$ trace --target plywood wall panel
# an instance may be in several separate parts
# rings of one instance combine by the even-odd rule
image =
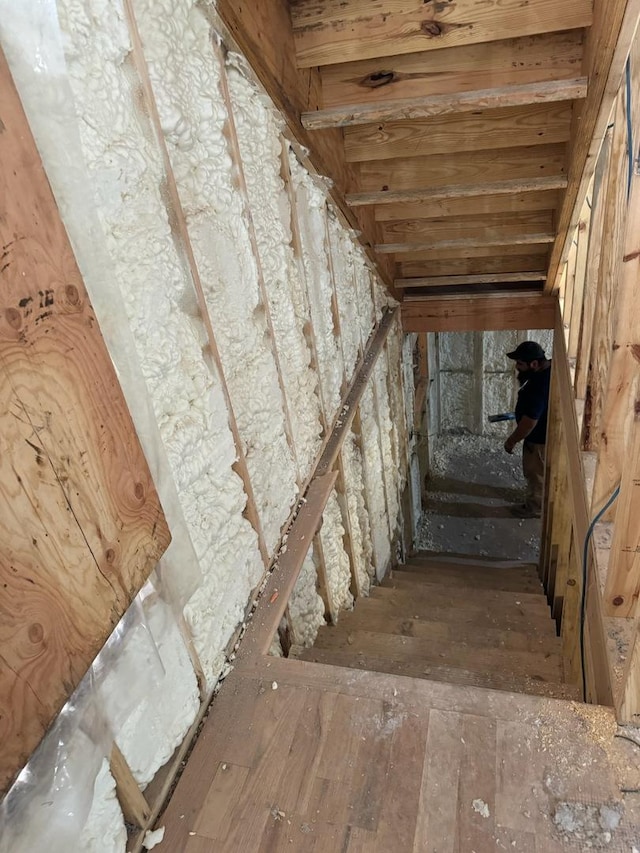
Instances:
[[[1,791],[9,784],[84,673],[168,545],[170,536],[152,479],[20,103],[4,58],[0,53],[0,389],[0,688]]]

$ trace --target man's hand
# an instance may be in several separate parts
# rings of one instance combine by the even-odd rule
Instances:
[[[511,437],[510,437],[505,441],[504,446],[505,451],[509,454],[512,454],[515,446],[515,442],[513,442]]]

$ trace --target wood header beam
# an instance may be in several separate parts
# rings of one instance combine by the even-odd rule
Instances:
[[[399,278],[394,281],[394,287],[402,289],[420,287],[433,287],[450,286],[509,283],[536,281],[542,281],[546,278],[545,273],[539,271],[525,272],[499,273],[491,274],[451,275],[410,278]]]
[[[455,240],[445,240],[428,243],[409,242],[399,243],[382,243],[375,246],[376,252],[392,254],[408,252],[428,252],[432,250],[436,251],[445,249],[450,250],[463,250],[469,248],[495,246],[530,245],[546,244],[553,243],[555,235],[550,232],[519,235],[510,235],[484,239],[478,238],[467,238]]]
[[[429,95],[418,97],[393,100],[381,100],[375,103],[360,103],[306,112],[301,115],[302,125],[309,131],[383,122],[431,118],[437,116],[508,107],[519,107],[585,98],[587,91],[587,77],[529,83],[453,93]]]
[[[567,188],[567,180],[565,176],[559,175],[539,178],[519,179],[471,184],[456,184],[428,189],[385,191],[347,194],[346,201],[352,207],[368,205],[382,205],[404,203],[418,203],[447,200],[464,199],[479,196],[492,196],[542,192]]]
[[[590,0],[536,0],[535,4],[523,5],[522,0],[459,0],[452,2],[424,4],[424,0],[406,0],[402,3],[388,4],[373,3],[369,0],[350,0],[349,4],[337,0],[292,0],[291,9],[298,67],[311,67],[394,54],[402,54],[532,35],[547,32],[587,27],[592,19]]]
[[[556,297],[547,294],[526,292],[508,292],[493,294],[433,296],[405,298],[401,305],[403,331],[407,332],[450,331],[486,331],[554,328],[556,313]]]

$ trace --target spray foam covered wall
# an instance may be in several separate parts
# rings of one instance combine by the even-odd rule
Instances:
[[[360,250],[327,203],[325,182],[309,174],[281,134],[281,119],[234,54],[222,68],[205,7],[190,0],[132,0],[143,55],[135,47],[134,31],[121,0],[27,0],[17,9],[7,0],[0,0],[0,38],[155,480],[172,532],[173,544],[105,649],[2,805],[1,853],[45,849],[49,851],[123,852],[126,833],[107,758],[115,741],[143,790],[181,742],[227,665],[225,650],[262,575],[302,485],[309,474],[374,325],[388,300]],[[358,420],[343,446],[344,485],[329,498],[319,540],[336,609],[351,606],[350,579],[354,570],[364,592],[376,570],[380,577],[389,563],[404,474],[398,461],[397,423],[403,418],[402,397],[392,385],[400,371],[398,345],[391,357],[369,381]],[[315,587],[319,552],[307,556],[289,607],[299,642],[311,644],[325,612]],[[248,493],[237,461],[244,457],[260,530],[248,520]],[[229,142],[231,117],[237,134],[238,163]],[[350,555],[344,537],[349,514]],[[148,72],[153,104],[143,84]],[[295,252],[294,221],[299,234],[299,253]]]

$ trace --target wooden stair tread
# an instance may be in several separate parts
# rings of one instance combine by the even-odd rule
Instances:
[[[428,602],[418,599],[403,590],[395,590],[384,587],[372,587],[369,597],[355,606],[369,609],[376,607],[392,616],[406,618],[423,617],[435,622],[445,622],[452,625],[481,626],[530,632],[555,633],[554,624],[548,614],[519,607],[487,609],[486,605],[479,606],[469,601],[465,607],[457,605],[452,607],[450,600],[442,598]]]
[[[436,584],[427,584],[418,579],[387,578],[380,586],[373,587],[371,595],[385,595],[389,593],[409,594],[426,604],[449,603],[451,607],[500,608],[520,607],[550,618],[550,612],[543,593],[532,593],[486,589],[465,589]]]
[[[385,606],[384,602],[373,600],[369,602],[358,604],[354,610],[341,613],[338,625],[346,630],[368,630],[380,633],[387,633],[441,642],[461,642],[472,643],[479,647],[486,646],[496,648],[545,653],[559,651],[560,643],[552,620],[547,620],[536,630],[523,631],[486,625],[439,621],[428,615],[399,615]]]
[[[504,572],[491,573],[487,570],[454,570],[440,569],[433,567],[423,567],[407,566],[400,569],[394,569],[390,577],[391,580],[398,578],[404,580],[414,579],[418,582],[443,585],[452,587],[490,589],[527,592],[533,594],[540,594],[544,591],[537,574],[533,577],[513,574]]]
[[[548,681],[561,681],[563,676],[560,649],[547,653],[509,650],[486,647],[482,648],[451,641],[437,641],[364,630],[347,630],[343,627],[328,626],[319,630],[315,648],[332,649],[390,659],[397,662],[411,662],[451,666],[483,673],[498,672],[516,677],[525,676],[538,677]]]
[[[428,565],[443,568],[454,568],[458,567],[470,569],[488,569],[494,571],[521,571],[537,573],[538,569],[537,563],[508,560],[499,560],[466,555],[437,555],[426,552],[418,552],[407,561],[406,565]]]
[[[577,686],[525,677],[516,678],[500,673],[478,673],[451,666],[426,664],[420,664],[413,662],[398,662],[363,654],[355,654],[334,649],[311,648],[302,650],[294,647],[292,656],[308,661],[329,664],[363,670],[382,672],[411,677],[457,684],[501,690],[516,693],[524,693],[562,699],[579,700],[580,692]]]

